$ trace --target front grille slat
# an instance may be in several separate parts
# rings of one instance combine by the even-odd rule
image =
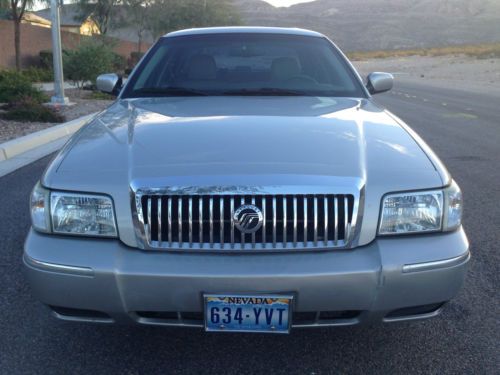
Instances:
[[[209,200],[209,231],[210,247],[213,248],[214,242],[214,222],[213,201],[213,197],[210,197]]]
[[[348,200],[346,196],[344,199],[344,238],[346,238],[347,240],[349,233],[349,224],[348,219],[349,215],[348,208]]]
[[[162,245],[162,201],[162,197],[159,197],[158,200],[157,216],[158,226],[158,241],[160,248]]]
[[[230,199],[230,226],[231,226],[230,230],[231,235],[230,240],[231,244],[231,248],[234,248],[235,238],[235,231],[234,212],[234,204],[235,200],[234,196],[231,196]]]
[[[193,241],[193,201],[192,197],[189,197],[188,203],[189,207],[188,212],[189,234],[188,233],[189,239],[189,246],[192,247]]]
[[[308,204],[307,197],[304,197],[303,200],[304,211],[303,218],[304,225],[303,232],[303,239],[304,247],[308,246],[307,245],[308,235]]]
[[[266,226],[267,218],[266,214],[267,216],[266,209],[267,211],[266,202],[266,197],[262,197],[262,206],[261,204],[263,216],[262,236],[262,244],[264,248],[266,245],[266,232],[267,228]]]
[[[339,205],[338,204],[338,198],[336,197],[334,197],[334,211],[333,209],[334,215],[334,240],[335,246],[337,246],[338,240],[338,214],[339,210],[338,209]]]
[[[287,241],[287,219],[288,221],[287,212],[287,198],[285,195],[283,198],[283,245],[285,248]]]
[[[276,250],[347,247],[351,239],[354,226],[353,220],[356,216],[354,210],[356,206],[354,196],[349,194],[280,194],[276,195],[264,194],[231,194],[226,195],[220,194],[187,195],[151,193],[141,195],[135,200],[140,207],[136,212],[141,215],[137,225],[142,225],[142,232],[148,249],[205,249],[226,250],[230,249],[245,250]],[[263,221],[260,229],[245,235],[236,224],[234,214],[239,206],[252,204],[261,210]]]
[[[147,223],[146,234],[149,242],[150,241],[152,240],[152,224],[151,226],[152,220],[152,198],[148,198],[147,203]]]
[[[241,241],[241,248],[243,249],[245,245],[245,235],[244,233],[240,233]],[[244,205],[245,203],[245,198],[243,197],[241,197],[241,205]]]
[[[277,228],[277,216],[276,201],[276,197],[273,197],[273,199],[272,203],[274,215],[273,216],[273,235],[272,240],[273,238],[272,244],[273,242],[273,248],[277,247],[276,246]]]
[[[199,241],[200,247],[203,247],[203,242],[204,244],[203,237],[203,198],[201,195],[199,198],[198,196],[199,206],[198,218],[199,234]]]
[[[256,235],[257,234],[253,233],[251,235],[252,244],[252,248],[255,248],[256,239]],[[255,200],[255,196],[252,196],[252,204],[254,205],[256,204]]]
[[[298,223],[298,213],[297,206],[298,206],[297,202],[297,198],[298,197],[294,196],[293,201],[293,246],[296,247],[297,245],[297,241],[298,235],[297,237]]]
[[[314,197],[314,207],[313,205],[314,211],[314,233],[313,237],[314,241],[314,246],[317,246],[318,238],[318,201],[317,197]]]
[[[182,197],[179,197],[178,200],[178,237],[179,247],[182,247],[183,243],[183,234],[182,230],[183,222],[182,218],[183,214],[183,209],[182,205],[183,201]]]
[[[172,197],[168,197],[168,239],[169,245],[171,248],[173,239],[172,238]]]
[[[222,197],[221,196],[219,200],[220,210],[220,242],[221,248],[224,248],[224,198]]]
[[[324,241],[323,241],[325,245],[327,245],[329,236],[328,235],[329,216],[328,203],[328,198],[326,197],[324,197]]]

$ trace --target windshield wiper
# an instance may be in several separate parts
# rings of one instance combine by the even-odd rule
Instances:
[[[207,96],[208,94],[204,92],[188,88],[182,87],[177,87],[171,86],[173,87],[147,87],[138,89],[133,91],[133,94],[151,94],[155,96]]]
[[[277,88],[259,88],[257,89],[244,89],[232,90],[223,92],[223,95],[233,96],[306,96],[307,94],[303,92],[294,90]]]

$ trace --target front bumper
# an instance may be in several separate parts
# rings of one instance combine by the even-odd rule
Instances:
[[[52,307],[57,317],[65,320],[169,325],[202,326],[203,294],[294,294],[294,327],[333,325],[346,325],[382,321],[386,322],[424,318],[437,315],[442,304],[455,296],[462,285],[470,257],[467,238],[462,228],[452,233],[377,239],[368,245],[349,250],[292,253],[226,254],[140,251],[126,246],[117,240],[107,240],[44,235],[31,230],[26,240],[23,257],[27,276],[35,296],[44,303]]]

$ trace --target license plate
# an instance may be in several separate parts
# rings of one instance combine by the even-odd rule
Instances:
[[[291,306],[292,296],[279,296],[274,295],[266,296],[226,295],[205,295],[205,327],[206,331],[258,332],[281,333],[288,333],[290,328],[291,318]]]

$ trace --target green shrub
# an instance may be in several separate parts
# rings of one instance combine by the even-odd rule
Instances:
[[[44,50],[39,52],[39,54],[40,66],[45,69],[53,69],[53,54],[51,50]]]
[[[123,73],[127,67],[127,61],[125,57],[121,55],[114,52],[113,53],[113,69],[112,71],[116,73]]]
[[[82,41],[77,49],[69,51],[63,56],[64,64],[64,73],[66,78],[74,82],[77,87],[82,88],[87,81],[94,83],[98,75],[113,71],[114,58],[114,54],[110,47],[100,40],[92,39]]]
[[[0,103],[14,103],[25,97],[29,97],[34,101],[41,103],[46,101],[49,99],[40,90],[34,87],[29,79],[21,73],[14,71],[4,70],[6,71],[0,71]]]
[[[50,50],[43,50],[39,52],[39,64],[42,69],[47,69],[52,70],[53,68],[53,52]],[[67,54],[69,52],[65,49],[63,49],[62,52],[63,56]]]
[[[49,82],[53,81],[54,78],[52,69],[39,68],[35,67],[29,67],[31,68],[22,69],[21,74],[27,78],[32,82]]]
[[[64,117],[52,109],[41,104],[35,99],[29,97],[25,97],[10,105],[9,106],[7,111],[0,116],[4,119],[25,122],[50,122],[59,123],[64,121]]]

